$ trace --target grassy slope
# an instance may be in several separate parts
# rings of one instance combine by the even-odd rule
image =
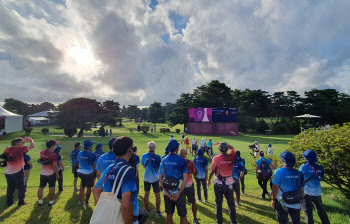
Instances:
[[[3,174],[5,170],[4,168],[0,169],[0,222],[13,223],[88,223],[94,208],[93,205],[87,208],[80,206],[76,206],[78,199],[78,195],[73,192],[73,176],[71,173],[69,162],[69,153],[73,148],[74,142],[79,139],[73,138],[45,136],[40,133],[41,128],[35,128],[31,136],[36,142],[37,147],[29,152],[34,167],[30,175],[26,197],[26,201],[29,205],[18,208],[15,204],[7,209],[6,204],[6,181]],[[45,148],[45,141],[51,138],[61,140],[62,149],[61,154],[66,170],[64,173],[64,191],[57,194],[56,197],[57,204],[51,208],[45,205],[40,208],[37,204],[37,199],[36,194],[39,183],[40,167],[36,161],[39,157],[39,151]],[[258,185],[253,171],[254,167],[247,167],[249,171],[246,177],[246,194],[241,197],[241,206],[237,208],[237,217],[238,223],[276,223],[274,210],[270,206],[270,200],[259,200],[261,190]],[[248,164],[254,159],[249,155],[248,145],[257,140],[263,146],[270,143],[273,145],[274,153],[279,153],[293,136],[283,136],[244,135],[236,137],[221,136],[212,138],[214,142],[225,141],[233,145],[236,149],[241,151]],[[343,197],[340,192],[323,183],[323,200],[330,219],[332,223],[350,223],[350,202]],[[180,139],[180,135],[172,133],[166,134],[154,133],[144,134],[140,134],[136,132],[130,133],[127,128],[136,128],[135,123],[124,123],[125,127],[113,129],[113,134],[118,136],[122,134],[131,137],[134,141],[134,145],[138,146],[139,152],[139,156],[148,151],[146,145],[148,141],[153,140],[157,143],[157,153],[162,154],[171,134],[174,134],[176,139]],[[201,203],[197,205],[198,213],[201,223],[215,223],[215,201],[213,187],[209,187],[209,203],[205,204]],[[155,197],[151,192],[150,203],[151,213],[147,223],[165,223],[165,218],[155,218]],[[0,148],[5,149],[10,143],[11,139],[18,136],[24,136],[24,132],[0,137]],[[102,142],[105,146],[104,151],[107,151],[107,144],[109,137],[99,137],[92,140],[96,142]],[[140,197],[139,195],[140,206],[143,207],[143,197],[144,193],[142,179],[140,177]],[[224,199],[224,217],[225,223],[229,223],[228,209]],[[50,127],[50,134],[61,134],[62,130],[54,129]],[[190,222],[193,218],[189,204],[187,204],[188,216]],[[46,188],[44,192],[44,201],[48,201],[47,195],[48,189]],[[315,223],[320,223],[318,216],[314,212],[315,218]],[[163,199],[162,198],[161,210],[165,216]],[[174,219],[175,223],[179,223],[178,215],[174,215]],[[142,167],[139,174],[142,178],[143,172]],[[181,126],[172,128],[172,132],[177,128],[181,128]],[[81,142],[87,138],[82,138],[78,140]],[[93,132],[89,132],[84,135],[90,135]],[[162,125],[156,125],[158,129]],[[89,200],[93,204],[93,198]],[[302,223],[304,223],[303,217],[302,213]],[[198,140],[201,136],[196,136]],[[208,140],[209,136],[204,136]],[[192,155],[188,157],[192,159]]]

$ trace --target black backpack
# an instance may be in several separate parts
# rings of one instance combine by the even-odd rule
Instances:
[[[266,178],[270,178],[272,176],[272,172],[269,164],[266,159],[260,159],[261,163],[260,164],[259,171],[258,171],[261,176],[261,177]]]

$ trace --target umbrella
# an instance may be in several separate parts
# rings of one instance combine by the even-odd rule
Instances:
[[[321,118],[321,116],[318,116],[309,114],[305,114],[303,115],[295,116],[295,118],[307,118],[305,119],[310,118],[308,119],[317,118]]]

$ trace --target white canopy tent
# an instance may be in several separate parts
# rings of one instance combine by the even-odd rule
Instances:
[[[22,115],[18,115],[6,110],[0,106],[0,134],[1,136],[4,132],[9,133],[20,131],[24,130],[23,129],[23,117]]]
[[[317,118],[321,118],[321,116],[318,116],[309,114],[305,114],[303,115],[295,116],[295,118],[299,118],[310,119]]]

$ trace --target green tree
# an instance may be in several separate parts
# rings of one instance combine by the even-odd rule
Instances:
[[[121,111],[120,104],[117,102],[112,101],[114,100],[106,100],[106,101],[102,103],[102,107],[109,113],[112,118],[115,118],[120,117],[121,113]]]
[[[29,105],[26,103],[19,100],[18,100],[11,98],[6,98],[4,102],[3,108],[17,114],[24,115],[24,116],[28,115],[30,111],[29,110]]]
[[[221,83],[217,80],[216,80],[211,81],[211,82],[196,88],[193,92],[194,101],[197,106],[200,107],[214,108],[221,107],[233,107],[233,101],[232,92],[231,88],[226,85],[225,83]]]
[[[188,116],[188,108],[194,107],[193,96],[192,94],[186,93],[182,93],[180,97],[181,98],[176,101],[176,106],[173,113],[168,116],[168,119],[167,117],[170,126],[174,126],[177,124],[187,124]]]
[[[148,108],[142,108],[141,111],[141,117],[143,121],[148,121],[147,115],[148,111]]]
[[[162,120],[164,123],[165,114],[163,110],[162,106],[160,102],[153,102],[148,109],[147,116],[148,121],[152,123],[161,123]]]

